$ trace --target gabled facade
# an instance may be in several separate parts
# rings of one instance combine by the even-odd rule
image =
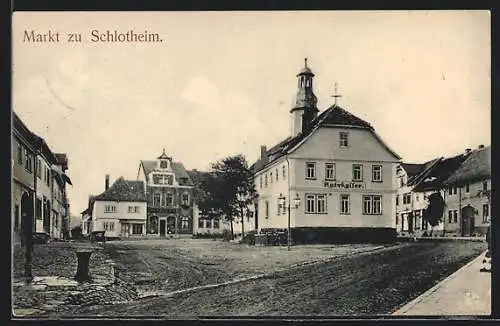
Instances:
[[[117,179],[109,188],[109,176],[106,176],[105,191],[97,196],[93,196],[89,198],[89,207],[86,211],[82,212],[84,224],[83,231],[87,234],[93,231],[105,231],[105,237],[110,238],[124,238],[138,236],[144,236],[146,233],[146,224],[147,204],[144,184],[140,181],[132,181],[121,178]]]
[[[379,137],[371,125],[335,104],[317,116],[316,102],[312,87],[312,79],[314,75],[307,66],[297,75],[299,82],[297,105],[291,110],[292,118],[292,135],[268,150],[265,146],[261,146],[261,157],[252,167],[255,173],[255,183],[258,194],[258,201],[256,205],[256,214],[258,230],[263,233],[279,230],[286,231],[288,224],[288,214],[287,207],[290,206],[290,223],[293,242],[336,242],[341,236],[347,241],[391,241],[395,236],[395,216],[396,166],[401,159]],[[285,198],[285,206],[281,205],[279,198]],[[297,199],[301,200],[299,206],[295,205]]]
[[[162,236],[169,234],[192,234],[193,230],[193,184],[183,164],[179,162],[174,162],[170,156],[163,150],[162,154],[155,160],[142,160],[139,167],[137,179],[143,181],[145,185],[147,200],[147,222],[146,226],[147,234]]]
[[[491,176],[491,146],[485,147],[480,145],[479,148],[470,152],[468,156],[456,171],[447,178],[443,183],[446,207],[444,221],[445,219],[445,231],[447,235],[464,236],[485,236],[488,227],[491,225],[491,193],[492,189]]]

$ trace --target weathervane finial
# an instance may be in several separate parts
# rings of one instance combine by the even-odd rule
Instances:
[[[334,98],[334,105],[337,105],[337,99],[343,96],[339,94],[338,93],[338,84],[336,81],[334,84],[334,95],[330,96]]]
[[[307,61],[308,61],[307,57],[305,59],[304,57],[305,64],[306,69],[307,67]]]

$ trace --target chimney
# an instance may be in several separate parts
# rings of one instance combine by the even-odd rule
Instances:
[[[471,152],[471,148],[466,148],[465,151],[466,155],[467,154]]]
[[[482,144],[478,146],[478,149],[483,149],[485,146]]]
[[[109,187],[109,174],[106,174],[105,179],[105,189],[106,191]]]
[[[266,153],[267,151],[267,147],[265,145],[261,145],[260,148],[260,158],[261,160],[265,160],[267,157]]]

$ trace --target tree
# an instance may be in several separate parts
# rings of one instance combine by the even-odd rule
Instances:
[[[211,164],[211,170],[201,182],[197,195],[199,199],[199,205],[201,213],[210,219],[223,217],[226,221],[230,222],[231,230],[231,239],[234,239],[234,224],[235,217],[240,217],[242,225],[242,234],[244,237],[244,218],[249,212],[249,205],[251,204],[256,193],[253,180],[253,174],[248,165],[247,161],[243,155],[233,155]]]
[[[428,201],[427,207],[423,210],[423,219],[427,221],[431,225],[431,229],[430,236],[432,236],[433,231],[434,227],[438,225],[442,220],[445,207],[445,203],[443,198],[439,192],[436,192],[429,195],[427,199]]]

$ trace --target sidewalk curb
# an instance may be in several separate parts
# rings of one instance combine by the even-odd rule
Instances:
[[[422,294],[408,303],[396,310],[392,315],[403,315],[439,289],[445,284],[451,280],[455,278],[462,273],[473,264],[482,259],[486,252],[485,250],[478,256],[444,279]]]

